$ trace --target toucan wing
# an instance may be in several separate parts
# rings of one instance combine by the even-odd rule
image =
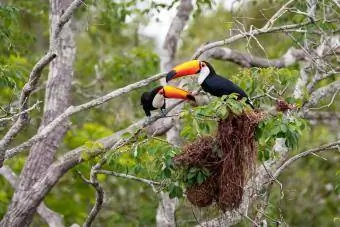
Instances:
[[[219,97],[223,96],[224,95],[229,95],[233,93],[239,94],[240,98],[247,97],[248,97],[246,93],[239,87],[231,81],[229,79],[216,75],[215,76],[207,78],[202,85],[204,91],[208,92],[213,95]]]

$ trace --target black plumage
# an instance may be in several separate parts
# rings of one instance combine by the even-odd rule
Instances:
[[[151,112],[152,110],[156,110],[158,108],[155,108],[152,104],[153,100],[156,95],[163,87],[164,86],[159,86],[148,92],[144,92],[141,97],[141,104],[143,107],[144,111],[146,115],[146,116],[150,117],[151,116]],[[164,101],[164,105],[161,108],[161,110],[164,110],[166,107]]]
[[[249,104],[254,110],[254,107],[247,95],[244,91],[230,80],[221,76],[217,75],[215,71],[210,63],[203,61],[207,65],[204,67],[208,67],[210,72],[208,76],[206,78],[201,85],[201,86],[204,91],[209,93],[214,96],[221,97],[224,95],[229,95],[233,93],[234,93],[238,94],[238,98],[241,99],[245,97],[246,99],[247,97],[246,103]]]

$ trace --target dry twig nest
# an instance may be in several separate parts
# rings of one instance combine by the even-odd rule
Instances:
[[[243,193],[243,189],[247,180],[251,175],[255,167],[255,163],[257,155],[257,149],[254,135],[255,129],[259,122],[265,115],[259,112],[245,112],[238,116],[231,113],[225,120],[219,120],[218,127],[215,137],[202,137],[198,138],[193,142],[184,147],[182,153],[174,157],[174,163],[182,167],[189,168],[193,167],[206,168],[210,171],[210,175],[202,184],[189,187],[186,191],[187,197],[191,203],[199,207],[204,207],[210,205],[215,202],[222,211],[237,208],[242,200]]]

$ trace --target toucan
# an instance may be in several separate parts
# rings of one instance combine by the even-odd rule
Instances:
[[[164,113],[165,107],[166,109],[165,100],[167,98],[178,99],[195,101],[195,97],[188,92],[188,91],[175,87],[168,85],[164,85],[166,86],[159,86],[155,88],[148,92],[144,92],[141,96],[141,104],[147,117],[151,117],[151,110],[161,109],[162,113]]]
[[[233,93],[237,94],[239,99],[246,98],[246,103],[250,105],[254,110],[254,107],[251,101],[248,97],[246,93],[239,87],[230,80],[221,76],[217,75],[214,69],[211,64],[205,61],[193,60],[182,63],[174,67],[171,71],[167,73],[166,78],[166,83],[173,79],[185,76],[199,74],[197,80],[200,85],[204,91],[209,93],[214,96],[221,97],[224,95],[229,95]]]

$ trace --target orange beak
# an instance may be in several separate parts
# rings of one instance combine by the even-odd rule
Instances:
[[[166,82],[168,82],[173,79],[189,75],[193,75],[197,74],[200,70],[201,69],[199,60],[191,60],[176,66],[171,71],[167,73],[166,80]]]
[[[180,99],[187,100],[191,100],[195,101],[195,99],[188,91],[172,86],[166,85],[158,92],[160,93],[166,98]]]

